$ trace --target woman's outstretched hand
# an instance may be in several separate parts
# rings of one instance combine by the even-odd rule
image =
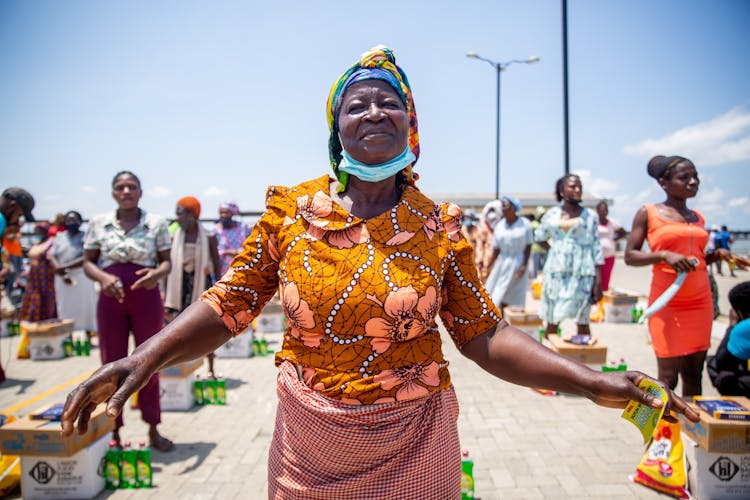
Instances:
[[[653,408],[660,408],[666,405],[662,419],[675,423],[676,419],[670,416],[670,412],[680,413],[693,422],[699,422],[699,414],[687,405],[685,401],[675,395],[664,383],[653,379],[638,371],[627,371],[625,372],[614,372],[600,373],[601,381],[596,384],[596,393],[589,397],[596,403],[601,406],[613,408],[625,408],[630,400],[642,403]],[[650,379],[660,386],[668,396],[667,401],[662,401],[654,395],[639,388],[639,384],[646,378]]]
[[[129,397],[144,385],[152,375],[133,355],[102,366],[68,395],[61,419],[62,431],[64,437],[72,434],[77,420],[78,434],[84,434],[87,430],[91,414],[98,405],[103,402],[108,402],[106,411],[107,415],[113,418],[120,414]]]

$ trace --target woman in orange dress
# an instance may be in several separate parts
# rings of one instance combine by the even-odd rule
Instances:
[[[707,256],[704,250],[709,240],[704,219],[700,213],[687,207],[687,200],[696,196],[700,182],[694,164],[688,159],[678,156],[656,156],[648,162],[647,174],[656,179],[666,194],[666,200],[661,203],[641,207],[635,216],[627,243],[625,257],[626,264],[633,266],[654,265],[649,298],[650,305],[668,289],[680,272],[686,272],[687,276],[678,292],[664,307],[649,318],[648,324],[654,350],[657,358],[658,378],[674,390],[681,377],[683,396],[701,395],[702,391],[701,382],[703,366],[710,343],[710,338],[713,316],[713,307],[706,265],[718,258],[729,256],[719,251]],[[641,250],[645,239],[648,243],[649,252]]]

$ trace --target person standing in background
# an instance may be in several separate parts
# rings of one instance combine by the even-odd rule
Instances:
[[[83,269],[83,242],[84,234],[80,229],[82,222],[82,216],[76,211],[69,211],[63,216],[65,231],[58,231],[55,237],[50,254],[50,259],[55,270],[55,290],[58,313],[60,318],[75,320],[75,328],[92,333],[96,331],[96,293],[93,281],[86,276]]]
[[[728,257],[727,250],[719,249],[707,255],[705,251],[708,241],[703,215],[687,207],[687,200],[697,196],[700,183],[695,165],[685,157],[657,155],[648,162],[646,173],[657,181],[666,194],[666,199],[661,203],[643,205],[635,215],[625,251],[625,263],[631,266],[653,266],[653,271],[648,304],[653,304],[675,281],[679,273],[685,273],[684,281],[678,291],[664,307],[648,318],[648,325],[657,361],[658,377],[672,389],[676,388],[679,378],[682,383],[682,396],[702,395],[702,372],[710,342],[713,314],[713,308],[707,268],[715,259]],[[648,241],[649,253],[642,250],[644,241]]]
[[[475,240],[474,253],[475,263],[479,274],[480,280],[484,283],[487,279],[491,270],[490,260],[493,252],[492,243],[493,235],[495,226],[502,216],[502,208],[500,200],[494,200],[487,203],[482,211],[477,229],[475,231]]]
[[[608,217],[608,203],[604,200],[597,202],[596,209],[598,216],[598,226],[599,238],[604,258],[604,264],[602,267],[602,291],[608,291],[610,279],[615,261],[616,253],[616,241],[623,238],[627,235],[626,231],[616,222]]]
[[[233,258],[241,252],[244,241],[249,236],[251,229],[247,224],[233,219],[234,216],[239,216],[241,212],[238,206],[235,202],[226,202],[219,205],[219,220],[216,225],[216,236],[218,243],[218,250],[220,261],[220,268],[216,271],[218,272],[217,279],[226,273]]]
[[[138,208],[142,193],[140,179],[130,171],[120,171],[112,180],[112,195],[118,207],[115,211],[95,216],[89,223],[84,240],[84,271],[89,278],[99,282],[101,291],[97,306],[97,323],[99,331],[100,351],[103,364],[126,358],[128,354],[129,335],[132,330],[136,347],[142,345],[164,326],[164,309],[158,283],[169,274],[171,267],[170,258],[171,240],[165,219]],[[161,422],[159,380],[157,372],[146,379],[139,391],[138,401],[143,420],[149,424],[149,437],[152,448],[163,452],[173,450],[174,444],[158,432],[157,425]],[[123,424],[122,413],[117,418],[113,438],[120,445],[119,429]]]
[[[532,270],[531,278],[534,279],[542,272],[546,259],[547,253],[547,248],[543,246],[538,242],[534,241],[531,246]],[[537,206],[535,212],[533,221],[531,221],[531,225],[532,231],[536,231],[540,224],[541,219],[545,213],[546,209],[542,206]]]
[[[724,249],[729,253],[731,250],[731,244],[734,240],[730,233],[729,233],[727,225],[722,225],[719,231],[717,231],[714,237],[714,245],[715,249]],[[720,258],[715,262],[718,274],[723,276],[722,267],[722,262]],[[727,262],[731,277],[735,277],[733,262]]]
[[[493,302],[501,312],[507,306],[518,306],[525,308],[528,279],[526,270],[533,236],[530,222],[525,218],[518,215],[522,208],[520,201],[513,196],[502,196],[500,199],[503,218],[495,225],[492,242],[493,249],[487,266],[493,269],[485,284]]]
[[[208,232],[200,223],[201,206],[198,198],[187,196],[178,200],[176,210],[176,219],[179,225],[172,238],[171,259],[172,267],[166,281],[165,300],[164,304],[166,317],[170,321],[188,306],[199,299],[202,293],[210,287],[220,265],[216,236]],[[209,376],[214,377],[214,353],[207,354]]]
[[[57,313],[54,283],[54,269],[49,256],[54,239],[50,237],[49,231],[50,227],[47,222],[40,222],[35,225],[34,232],[35,236],[40,238],[38,242],[32,245],[28,252],[29,264],[28,277],[22,300],[20,320],[24,321],[37,322],[58,317]]]
[[[560,322],[568,317],[576,321],[578,335],[590,335],[590,307],[602,298],[601,268],[604,261],[598,236],[597,217],[593,211],[582,206],[582,185],[579,175],[569,174],[557,180],[555,190],[556,198],[561,205],[550,208],[542,218],[541,223],[534,236],[536,241],[549,249],[544,269],[544,281],[539,315],[546,321],[545,335],[557,333]]]

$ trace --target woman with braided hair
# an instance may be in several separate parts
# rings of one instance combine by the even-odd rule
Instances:
[[[270,498],[425,498],[460,499],[461,457],[457,425],[458,405],[442,350],[437,315],[462,353],[496,376],[517,383],[547,387],[584,396],[603,406],[623,408],[633,399],[653,407],[667,405],[695,420],[699,417],[678,397],[660,401],[637,387],[646,375],[636,372],[612,374],[593,371],[540,345],[504,320],[479,281],[470,245],[461,233],[461,210],[451,203],[435,203],[417,189],[412,168],[419,155],[416,113],[409,83],[390,49],[378,46],[366,53],[336,81],[328,98],[329,150],[334,176],[325,175],[291,187],[273,186],[267,192],[266,209],[225,276],[150,341],[127,358],[103,367],[70,394],[63,417],[63,432],[69,436],[77,419],[80,432],[85,432],[91,406],[108,400],[108,413],[117,415],[130,394],[155,370],[205,354],[242,331],[278,289],[288,324],[280,351],[276,355],[278,404],[275,430],[269,453],[268,488]]]

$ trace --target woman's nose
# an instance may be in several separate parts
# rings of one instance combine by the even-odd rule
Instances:
[[[371,103],[367,111],[367,117],[374,120],[379,120],[384,118],[385,114],[382,108],[376,103]]]

